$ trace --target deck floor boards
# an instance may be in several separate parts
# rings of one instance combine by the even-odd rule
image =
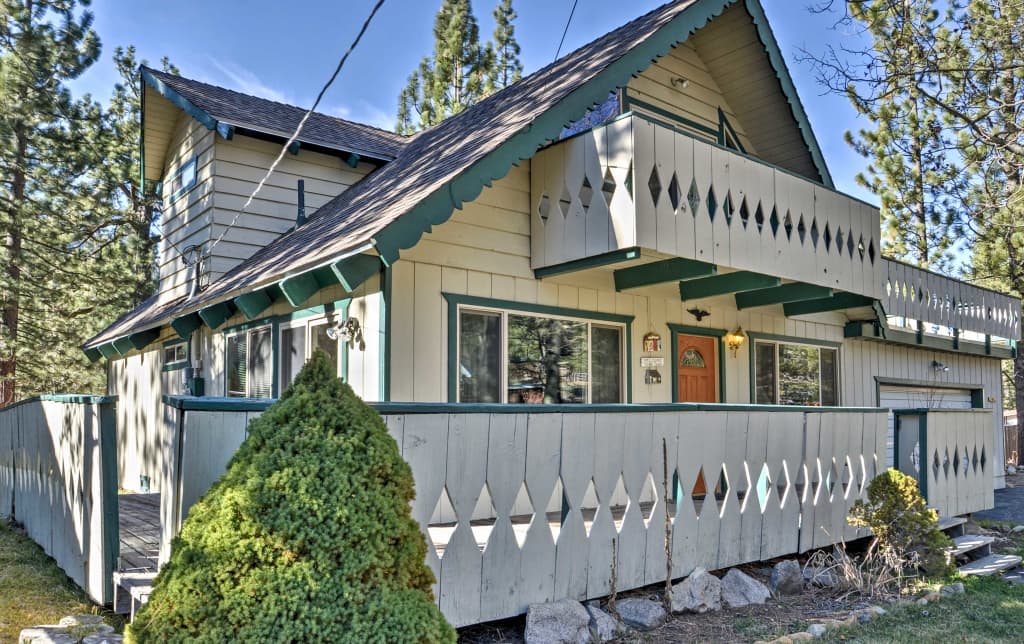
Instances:
[[[156,571],[160,534],[160,493],[150,494],[123,494],[118,496],[119,510],[119,529],[120,551],[118,566],[118,571]]]

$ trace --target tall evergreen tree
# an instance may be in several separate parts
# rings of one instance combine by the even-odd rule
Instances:
[[[433,54],[424,58],[410,76],[406,86],[399,94],[396,130],[401,133],[409,134],[434,125],[474,104],[490,93],[515,81],[521,76],[522,66],[518,59],[519,47],[514,36],[513,20],[516,16],[509,0],[502,0],[495,12],[496,27],[494,43],[480,44],[478,24],[473,14],[470,0],[444,0],[435,18]]]
[[[512,7],[512,0],[501,0],[493,13],[495,24],[492,45],[494,60],[489,75],[489,88],[493,91],[500,90],[520,80],[522,76],[523,66],[519,58],[521,50],[514,33],[514,21],[518,15]]]

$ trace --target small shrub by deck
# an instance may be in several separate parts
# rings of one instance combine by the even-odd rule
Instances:
[[[858,500],[851,509],[849,521],[852,525],[870,528],[875,535],[870,550],[877,550],[884,556],[905,569],[921,568],[932,574],[942,574],[949,568],[945,549],[951,546],[950,539],[937,528],[937,512],[927,507],[915,479],[892,468],[872,479],[867,489],[867,501]]]
[[[131,642],[217,641],[248,642],[294,641],[369,642],[455,642],[455,632],[444,619],[432,597],[433,574],[425,563],[426,543],[409,510],[414,494],[412,472],[401,457],[381,418],[334,375],[332,366],[318,351],[279,400],[249,426],[249,436],[229,463],[227,471],[193,507],[172,547],[171,557],[156,579],[153,593],[128,630]]]

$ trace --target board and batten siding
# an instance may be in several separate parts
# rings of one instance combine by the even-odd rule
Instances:
[[[716,131],[720,127],[718,109],[723,111],[747,152],[756,155],[756,151],[738,118],[729,105],[717,83],[692,43],[681,43],[670,50],[668,54],[656,60],[645,70],[629,82],[626,91],[630,101],[639,101]],[[661,120],[666,120],[665,116],[631,103],[631,109],[650,115]],[[688,82],[685,88],[672,84],[673,79],[684,79]],[[683,128],[705,138],[711,138],[707,133],[689,129],[683,124]]]
[[[442,293],[453,293],[523,303],[633,316],[631,340],[631,403],[670,402],[673,393],[668,323],[726,330],[741,326],[749,332],[840,344],[840,403],[847,406],[878,406],[876,377],[883,379],[984,386],[985,406],[993,408],[993,432],[1001,438],[1001,396],[999,360],[860,340],[844,340],[845,315],[821,314],[799,318],[786,318],[780,305],[737,310],[731,296],[682,302],[674,283],[624,293],[615,291],[611,270],[595,270],[536,280],[530,267],[529,230],[529,166],[525,162],[454,214],[452,219],[429,232],[393,266],[392,291],[391,401],[447,402],[448,390],[448,307]],[[747,345],[734,357],[725,351],[723,403],[750,403],[750,353]],[[645,384],[639,366],[643,335],[650,330],[662,334],[666,360],[661,384]],[[695,306],[711,311],[711,315],[698,323],[686,310]],[[994,462],[1002,462],[1002,440],[995,440]],[[936,372],[931,366],[934,359],[950,366],[949,372]],[[996,477],[997,488],[1003,486],[1001,475]]]

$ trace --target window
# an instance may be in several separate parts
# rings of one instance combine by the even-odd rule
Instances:
[[[268,398],[273,396],[272,384],[273,364],[272,327],[268,325],[226,336],[226,394],[233,397]]]
[[[172,201],[186,192],[195,185],[197,178],[197,157],[192,157],[179,168],[170,179],[167,186],[167,192],[169,196],[169,201]]]
[[[566,404],[622,402],[624,387],[623,368],[624,326],[577,319],[508,311],[497,311],[460,308],[458,324],[458,398],[460,402],[507,403],[559,403]]]
[[[340,342],[338,334],[332,330],[336,328],[335,318],[320,318],[295,322],[281,329],[280,334],[280,384],[282,389],[290,385],[314,350],[319,350],[325,353],[334,367],[336,373],[340,373]]]
[[[163,369],[166,371],[180,369],[184,368],[187,364],[187,345],[185,341],[183,341],[165,345],[163,351]]]
[[[763,341],[757,340],[754,344],[754,378],[755,400],[757,404],[805,405],[815,406],[838,406],[838,349],[810,345]]]

